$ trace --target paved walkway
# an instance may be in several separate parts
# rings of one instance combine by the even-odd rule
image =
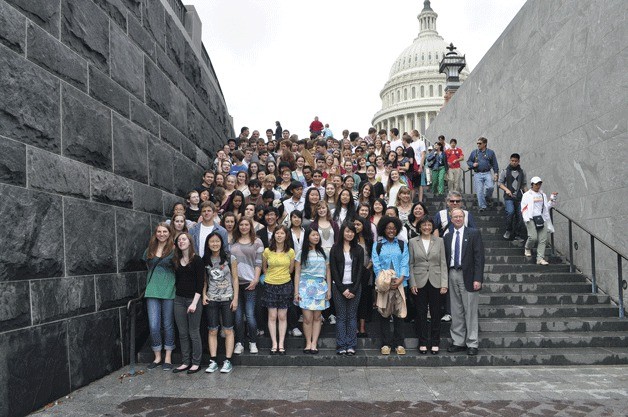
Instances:
[[[237,416],[361,416],[413,415],[430,416],[628,416],[628,366],[583,367],[543,367],[491,368],[473,367],[422,368],[236,367],[232,374],[174,374],[160,370],[147,371],[135,377],[121,377],[129,368],[123,369],[72,393],[33,415],[40,417],[49,416],[80,417],[99,416],[174,416],[206,415]]]

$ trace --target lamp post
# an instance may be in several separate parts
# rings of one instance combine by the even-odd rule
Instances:
[[[461,56],[454,50],[458,49],[451,42],[447,49],[450,51],[444,55],[440,63],[439,69],[439,73],[444,73],[446,77],[445,95],[444,97],[446,105],[453,95],[461,85],[460,77],[460,73],[466,65],[465,55]]]

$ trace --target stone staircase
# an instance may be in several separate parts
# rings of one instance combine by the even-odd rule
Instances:
[[[320,338],[318,355],[303,355],[303,338],[288,336],[286,340],[287,356],[273,356],[269,355],[270,339],[264,336],[258,340],[259,354],[251,355],[246,348],[244,354],[234,357],[234,365],[261,366],[458,366],[571,365],[601,365],[628,364],[628,319],[619,319],[616,305],[612,305],[609,295],[591,294],[591,284],[583,274],[569,272],[569,266],[560,258],[552,258],[548,266],[537,266],[534,261],[523,256],[523,242],[505,241],[502,237],[503,214],[501,205],[480,213],[476,212],[474,196],[464,195],[465,205],[472,213],[482,233],[486,255],[485,282],[481,293],[479,311],[480,348],[478,356],[470,357],[463,353],[453,354],[445,352],[449,342],[449,323],[442,324],[441,354],[437,355],[420,355],[417,350],[418,341],[412,323],[405,323],[407,355],[382,356],[379,352],[380,343],[376,321],[367,324],[368,338],[359,338],[356,356],[339,356],[335,354],[335,326],[325,323]],[[146,345],[140,355],[140,363],[153,360],[150,350]],[[427,205],[431,214],[444,207],[442,201]],[[202,364],[207,363],[209,358],[206,353]],[[175,353],[174,362],[180,357]]]

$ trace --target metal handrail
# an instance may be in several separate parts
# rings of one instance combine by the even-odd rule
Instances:
[[[143,294],[138,297],[131,300],[127,303],[127,317],[129,317],[130,324],[129,339],[130,358],[129,371],[129,375],[134,376],[135,374],[136,356],[135,336],[136,330],[136,306],[141,303],[145,299]]]
[[[579,223],[557,208],[550,209],[550,216],[553,223],[554,219],[554,211],[568,220],[569,259],[570,268],[570,272],[575,272],[575,268],[573,250],[574,246],[573,237],[573,225],[577,226],[583,231],[589,235],[591,247],[591,267],[592,293],[597,293],[598,289],[596,279],[596,267],[595,242],[596,240],[615,253],[617,257],[618,285],[618,296],[619,318],[625,318],[625,313],[623,299],[624,282],[622,269],[623,259],[628,260],[628,256],[623,254],[616,248],[593,233]],[[551,240],[552,252],[555,247],[554,240],[554,233],[551,233]]]

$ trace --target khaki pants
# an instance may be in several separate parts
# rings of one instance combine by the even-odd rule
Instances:
[[[548,234],[548,230],[547,221],[544,225],[542,229],[537,230],[533,220],[526,221],[526,226],[528,234],[527,240],[525,244],[525,249],[531,250],[536,243],[537,247],[537,261],[544,259],[545,251],[547,242]]]
[[[462,172],[461,168],[449,168],[447,175],[448,187],[449,191],[455,191],[462,192],[461,185],[461,180]]]

